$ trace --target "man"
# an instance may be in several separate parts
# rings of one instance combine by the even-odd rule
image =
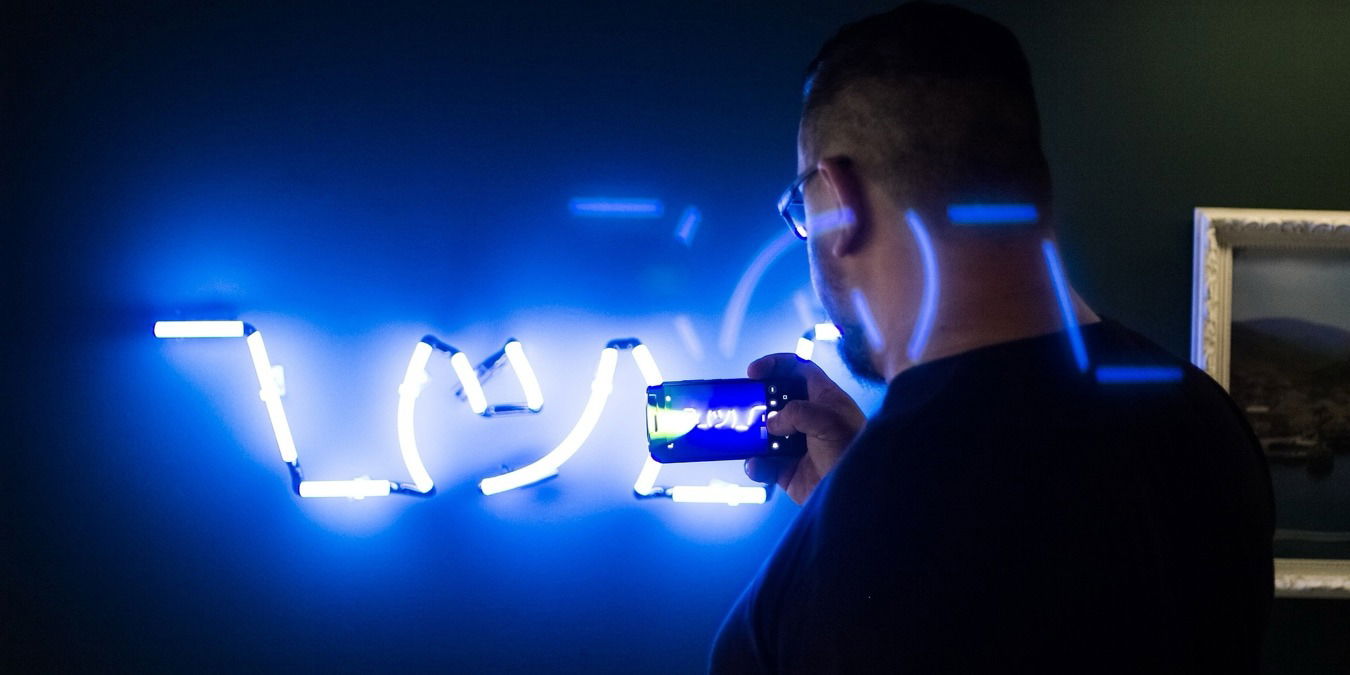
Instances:
[[[1215,381],[1127,328],[1095,314],[1068,286],[1054,245],[1050,186],[1027,62],[1015,37],[1000,24],[961,9],[916,2],[847,26],[827,42],[808,70],[798,142],[799,176],[780,204],[789,223],[806,240],[813,283],[830,317],[842,329],[841,354],[854,375],[889,385],[883,406],[871,420],[818,367],[787,354],[764,357],[749,366],[750,377],[797,375],[808,380],[809,401],[793,402],[767,422],[772,434],[805,433],[809,452],[798,461],[749,461],[751,477],[780,485],[804,509],[724,623],[711,658],[714,672],[1037,672],[1228,673],[1257,671],[1260,644],[1272,595],[1272,498],[1264,456],[1240,413]]]

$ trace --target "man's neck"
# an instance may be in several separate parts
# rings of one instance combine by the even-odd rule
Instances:
[[[909,350],[914,321],[886,321],[883,327],[887,346],[881,356],[882,371],[888,382],[905,369],[916,365],[988,346],[1057,332],[1066,329],[1064,312],[1057,298],[1057,290],[1043,259],[1036,255],[1014,255],[995,261],[983,261],[963,268],[952,265],[949,269],[979,272],[947,275],[944,279],[930,335],[915,359],[911,360]],[[1080,325],[1095,323],[1101,320],[1072,288],[1067,288],[1073,323]]]

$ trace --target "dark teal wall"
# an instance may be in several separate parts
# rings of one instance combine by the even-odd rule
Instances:
[[[1192,208],[1198,206],[1322,209],[1350,209],[1350,2],[964,2],[1005,22],[1020,36],[1031,60],[1041,105],[1047,150],[1055,177],[1062,237],[1076,282],[1093,306],[1138,328],[1184,356],[1188,340]]]

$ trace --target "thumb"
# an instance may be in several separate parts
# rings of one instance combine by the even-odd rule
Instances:
[[[781,410],[769,413],[766,418],[766,427],[770,434],[782,436],[798,433],[824,440],[845,442],[851,440],[848,426],[833,409],[808,400],[791,400]]]

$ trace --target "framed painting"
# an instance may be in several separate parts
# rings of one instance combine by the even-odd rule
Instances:
[[[1275,567],[1277,596],[1350,598],[1350,212],[1216,208],[1196,208],[1191,359],[1227,389],[1252,425],[1268,461],[1276,500]]]

